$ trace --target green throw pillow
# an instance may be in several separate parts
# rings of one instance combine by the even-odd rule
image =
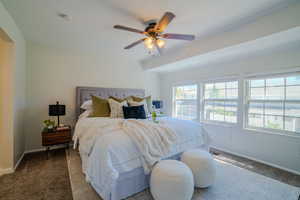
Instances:
[[[109,104],[107,100],[96,96],[92,96],[92,101],[93,113],[88,117],[109,117],[110,115],[110,109]]]

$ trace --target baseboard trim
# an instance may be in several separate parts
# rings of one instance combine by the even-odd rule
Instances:
[[[37,149],[27,150],[26,149],[25,154],[32,153],[40,152],[45,151],[46,151],[46,148],[44,147],[42,148]],[[51,147],[51,151],[53,149],[59,149],[64,148],[67,146],[65,145],[58,145]],[[72,144],[68,145],[71,147],[72,147]]]
[[[0,176],[7,174],[13,173],[14,171],[14,169],[10,168],[6,168],[8,169],[0,169]]]
[[[26,149],[25,154],[33,153],[45,151],[47,149],[45,148],[38,148],[40,149],[35,149],[27,150]]]
[[[23,158],[25,154],[25,153],[24,151],[14,167],[13,168],[1,169],[0,170],[0,176],[6,174],[14,173],[17,168],[23,159]]]
[[[25,154],[25,152],[23,152],[21,156],[14,167],[14,172],[16,170],[23,159]]]
[[[238,153],[225,149],[214,146],[210,146],[213,148],[217,150],[223,151],[223,152],[232,154],[238,156],[242,157],[258,162],[271,166],[275,168],[277,168],[294,174],[299,175],[300,175],[300,172],[295,170],[283,167],[269,162],[254,158],[253,157]]]

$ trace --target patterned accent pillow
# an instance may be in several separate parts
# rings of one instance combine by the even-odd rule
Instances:
[[[127,102],[126,100],[121,102],[119,102],[111,98],[109,98],[108,101],[110,108],[111,111],[110,116],[112,118],[124,118],[123,110],[122,107],[124,106],[128,106]]]

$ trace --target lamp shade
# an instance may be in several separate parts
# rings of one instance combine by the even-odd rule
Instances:
[[[49,116],[60,116],[65,115],[65,105],[60,105],[58,101],[57,104],[53,105],[49,105]]]
[[[153,99],[152,104],[156,109],[161,109],[163,106],[163,101],[158,100],[154,100]]]

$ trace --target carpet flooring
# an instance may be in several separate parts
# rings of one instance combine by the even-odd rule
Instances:
[[[72,200],[72,192],[70,183],[65,150],[63,149],[56,150],[51,150],[48,161],[45,152],[34,153],[30,154],[26,154],[23,159],[15,173],[1,176],[0,179],[0,200]]]
[[[272,167],[268,165],[258,162],[242,157],[237,156],[217,150],[212,148],[210,152],[214,155],[215,159],[223,161],[231,164],[248,170],[262,175],[279,181],[290,185],[295,186],[300,188],[300,175],[298,175],[276,168]]]
[[[48,161],[45,152],[34,153],[25,155],[25,156],[15,173],[6,175],[0,177],[0,200],[82,200],[89,200],[100,199],[94,190],[84,181],[84,177],[81,172],[80,161],[80,157],[76,151],[71,150],[69,155],[66,160],[66,154],[64,149],[60,149],[51,151]],[[246,171],[251,171],[273,179],[293,186],[300,187],[300,176],[259,163],[243,158],[215,150],[212,151],[217,154],[213,156],[221,162],[247,169]],[[151,200],[152,198],[148,189],[127,199],[128,200]],[[202,197],[196,198],[204,191],[199,189],[195,190],[195,195],[194,199],[199,200],[219,200],[219,198],[208,198]],[[79,165],[70,165],[76,161]],[[290,200],[299,200],[295,196]]]
[[[298,200],[298,196],[300,195],[300,176],[295,175],[275,168],[246,159],[228,154],[219,151],[213,150],[215,159],[217,164],[217,180],[213,187],[205,189],[195,189],[192,200],[255,200]],[[102,200],[92,188],[90,185],[85,182],[84,176],[81,171],[81,160],[78,152],[72,151],[67,158],[74,200]],[[153,199],[148,189],[126,199],[127,200],[153,200]]]

